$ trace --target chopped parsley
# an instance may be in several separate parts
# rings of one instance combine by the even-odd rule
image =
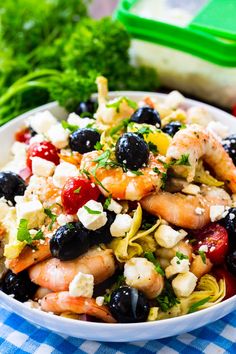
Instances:
[[[198,302],[193,303],[190,307],[188,313],[191,313],[196,311],[197,309],[198,311],[198,308],[208,302],[211,298],[210,296],[208,297],[207,297],[198,301]]]
[[[163,312],[166,312],[174,306],[179,303],[180,303],[176,296],[175,295],[172,287],[169,281],[167,280],[165,280],[165,287],[161,294],[156,298],[157,301],[159,306]]]
[[[161,172],[157,167],[154,167],[153,170],[153,172],[157,173],[158,175],[162,173]]]
[[[111,196],[108,196],[105,201],[104,203],[104,207],[103,205],[104,209],[108,209],[108,208],[111,203],[111,198],[112,200]]]
[[[103,212],[96,210],[90,209],[88,206],[84,205],[84,209],[90,214],[100,214]]]
[[[104,300],[105,304],[109,304],[110,302],[112,292],[118,289],[122,285],[125,283],[125,279],[124,275],[120,275],[117,277],[117,281],[112,285],[111,289],[107,290],[106,294],[104,296]]]
[[[148,146],[150,151],[154,154],[157,154],[158,153],[158,149],[156,145],[151,142],[148,142]]]
[[[72,125],[67,122],[68,121],[62,120],[61,124],[64,129],[67,129],[72,133],[78,130],[79,128],[80,127],[76,125]]]
[[[179,260],[188,259],[189,257],[180,252],[177,251],[176,254],[176,256]]]
[[[153,253],[151,252],[145,252],[144,255],[145,258],[154,264],[155,268],[156,271],[163,276],[165,275],[164,271],[161,266],[157,259],[155,257]]]
[[[51,221],[48,227],[48,230],[52,230],[52,227],[55,222],[57,218],[57,215],[53,214],[51,210],[49,208],[45,208],[44,211],[44,212],[51,220]]]
[[[78,194],[80,193],[82,187],[79,187],[73,191],[73,193]]]
[[[137,176],[139,176],[143,175],[143,172],[138,170],[130,170],[131,173]]]
[[[32,237],[28,229],[28,221],[25,219],[21,219],[18,227],[17,236],[17,240],[23,242],[25,241],[27,244],[31,245],[33,241],[37,240],[44,239],[44,236],[42,230],[40,230],[36,233],[34,237]]]
[[[97,143],[96,141],[96,145],[95,143],[94,147],[97,151],[98,150],[102,150],[103,146],[100,142],[99,140]]]
[[[198,254],[200,255],[202,260],[205,265],[206,263],[206,256],[204,251],[202,251],[198,250]]]
[[[174,165],[181,165],[190,166],[189,159],[189,154],[183,154],[180,159],[176,160],[174,163]]]
[[[135,133],[143,135],[149,135],[150,133],[154,133],[153,132],[149,127],[145,126],[142,127]]]
[[[166,184],[167,180],[167,173],[165,172],[163,172],[161,178],[162,185],[161,188],[162,190],[165,189]]]
[[[91,179],[90,174],[90,172],[88,170],[84,169],[83,170],[82,168],[81,173],[85,175],[88,179],[89,181]]]
[[[67,228],[70,230],[74,229],[76,227],[71,223],[66,223]]]
[[[107,109],[108,108],[112,108],[116,109],[116,112],[119,113],[120,111],[120,103],[121,105],[122,101],[125,101],[128,105],[128,106],[136,110],[138,108],[138,104],[134,101],[131,100],[126,97],[122,97],[117,100],[111,103],[106,104]]]

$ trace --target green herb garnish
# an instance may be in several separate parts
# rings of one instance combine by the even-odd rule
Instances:
[[[154,264],[155,268],[156,271],[163,276],[165,275],[165,273],[157,259],[155,257],[153,253],[151,252],[145,252],[144,255],[144,257]]]
[[[139,176],[143,175],[143,172],[138,170],[130,170],[131,173],[137,176]]]
[[[45,207],[44,212],[51,220],[50,225],[49,223],[48,230],[50,230],[51,232],[52,228],[52,227],[55,222],[57,218],[57,215],[53,214],[51,210],[52,209],[46,208]]]
[[[165,280],[165,287],[161,294],[156,298],[157,301],[159,306],[163,312],[166,312],[171,308],[180,302],[177,298],[169,281],[167,280]]]
[[[79,187],[73,191],[73,193],[78,194],[80,193],[82,187]]]
[[[32,237],[28,229],[28,221],[25,219],[21,219],[19,223],[17,234],[17,240],[23,242],[25,241],[27,244],[31,245],[33,241],[37,240],[44,239],[44,236],[42,230],[40,230],[36,233],[34,237]]]
[[[180,252],[177,251],[176,254],[176,256],[179,260],[188,259],[189,257]]]
[[[150,151],[154,154],[157,154],[158,153],[158,149],[156,145],[151,142],[148,142],[148,146]]]
[[[174,163],[174,165],[181,165],[190,166],[189,159],[189,154],[183,154],[180,159],[176,160]]]
[[[198,254],[200,255],[202,260],[205,265],[206,263],[206,256],[204,251],[202,251],[198,250]]]
[[[153,132],[149,127],[145,126],[142,127],[135,133],[143,135],[149,135],[150,133],[154,133]]]
[[[101,214],[102,212],[97,210],[93,210],[88,207],[89,206],[84,205],[84,209],[90,214]]]
[[[128,125],[130,121],[130,120],[128,117],[127,119],[123,119],[121,123],[120,123],[116,126],[111,129],[110,131],[110,135],[112,136],[114,135],[121,130],[125,129]]]
[[[120,98],[114,102],[106,104],[106,107],[111,108],[117,109],[116,110],[116,112],[119,113],[120,111],[120,105],[123,101],[127,102],[128,106],[136,110],[138,108],[138,104],[134,101],[131,100],[126,97],[122,97]]]
[[[104,209],[108,209],[109,205],[111,204],[111,198],[112,200],[111,196],[108,196],[105,201],[104,204]]]
[[[198,302],[192,304],[189,309],[188,313],[191,313],[197,311],[199,307],[203,305],[208,302],[211,298],[210,296],[208,297],[207,297],[198,301]]]
[[[78,130],[79,128],[80,127],[76,125],[72,125],[67,122],[68,121],[63,120],[62,119],[61,124],[64,129],[67,129],[72,133]]]
[[[97,143],[96,141],[96,145],[95,143],[94,147],[97,151],[98,150],[102,150],[103,146],[100,142],[99,140]]]

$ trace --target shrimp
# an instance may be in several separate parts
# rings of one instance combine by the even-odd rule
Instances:
[[[51,293],[45,296],[41,301],[41,309],[46,312],[51,312],[59,314],[66,312],[70,312],[80,314],[87,314],[95,317],[100,319],[105,322],[110,323],[114,323],[116,322],[109,311],[107,307],[103,305],[99,306],[96,302],[96,300],[92,298],[80,297],[73,297],[68,294],[70,292],[64,291],[62,292]]]
[[[176,133],[167,152],[167,157],[168,161],[181,159],[181,156],[188,155],[188,159],[190,166],[174,166],[173,168],[182,175],[187,175],[187,182],[192,182],[194,178],[198,160],[202,158],[213,170],[218,178],[226,183],[230,190],[234,193],[236,192],[236,167],[232,160],[219,141],[208,131],[197,125],[192,125]]]
[[[49,246],[49,238],[46,238],[44,243],[40,243],[40,241],[36,241],[35,244],[36,248],[34,249],[31,248],[27,246],[24,248],[18,257],[10,260],[6,260],[6,264],[7,268],[11,269],[16,274],[30,267],[31,266],[48,258],[51,257],[51,254]]]
[[[54,258],[44,261],[33,266],[29,269],[29,275],[32,282],[39,285],[44,288],[50,289],[52,291],[68,291],[70,283],[76,275],[80,272],[93,275],[95,284],[100,283],[112,276],[115,271],[115,263],[112,249],[103,250],[93,249],[71,261],[61,261],[58,259]]]
[[[149,299],[153,299],[157,297],[162,291],[164,287],[164,281],[163,276],[158,273],[155,268],[154,264],[149,261],[145,258],[136,258],[134,257],[125,263],[124,269],[124,273],[126,284],[135,288],[143,292]]]
[[[202,187],[202,192],[194,196],[177,193],[161,192],[148,196],[141,200],[142,207],[151,214],[156,216],[160,216],[165,220],[170,223],[177,226],[190,229],[198,229],[203,227],[210,222],[210,207],[213,205],[219,205],[230,206],[232,202],[228,194],[223,189],[215,187]]]
[[[176,252],[182,253],[184,255],[188,257],[190,262],[191,262],[192,258],[192,254],[193,250],[191,245],[181,240],[172,248],[170,249],[162,247],[157,249],[154,253],[158,256],[156,257],[161,257],[160,259],[169,261],[174,257],[176,256]]]
[[[96,119],[96,124],[103,130],[109,129],[111,127],[117,124],[124,119],[131,116],[134,112],[134,108],[130,107],[126,99],[123,97],[110,101],[107,100],[108,94],[108,83],[106,78],[101,76],[97,78],[96,82],[98,87],[98,109],[95,115]],[[119,108],[112,107],[112,104],[117,102],[119,104]]]
[[[123,171],[122,167],[107,168],[105,167],[97,167],[98,162],[94,161],[101,155],[101,152],[95,151],[84,154],[81,163],[81,170],[86,170],[90,173],[90,177],[93,182],[98,184],[99,180],[99,188],[104,195],[111,195],[115,199],[119,199],[135,201],[141,199],[152,192],[159,190],[162,184],[162,180],[161,176],[165,173],[166,169],[163,163],[151,154],[150,154],[148,166],[140,169],[141,175],[136,175]],[[157,169],[158,173],[153,172],[154,167]]]
[[[196,255],[193,260],[191,264],[190,270],[193,274],[199,278],[200,278],[204,275],[210,272],[213,266],[209,258],[206,257],[205,262],[200,255]]]

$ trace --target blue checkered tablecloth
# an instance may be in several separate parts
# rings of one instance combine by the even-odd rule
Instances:
[[[148,353],[175,354],[179,353],[194,354],[204,353],[209,354],[236,353],[236,311],[222,319],[209,325],[188,333],[173,337],[164,339],[146,342],[122,343],[103,343],[86,341],[66,336],[59,335],[33,325],[16,315],[3,309],[0,309],[0,354],[9,354],[16,353],[20,354],[29,353],[39,354],[62,353],[70,354],[77,353],[100,354],[143,354]]]

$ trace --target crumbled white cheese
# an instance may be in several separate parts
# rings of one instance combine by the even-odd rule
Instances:
[[[217,221],[221,219],[226,215],[224,215],[225,213],[225,206],[223,205],[214,205],[210,207],[210,218],[212,222]]]
[[[178,273],[185,273],[189,271],[189,267],[190,263],[189,264],[189,259],[180,259],[176,256],[170,261],[171,265],[166,268],[165,271],[166,277],[169,278],[174,275]]]
[[[79,272],[74,278],[69,285],[69,292],[70,296],[74,297],[78,297],[82,296],[83,297],[92,298],[94,285],[94,276],[90,274],[85,274],[81,272]]]
[[[74,221],[74,217],[71,215],[60,214],[57,218],[57,224],[58,222],[59,226],[62,226],[66,224],[67,223],[73,222]]]
[[[132,223],[132,219],[130,215],[126,214],[118,214],[115,219],[113,223],[111,224],[110,229],[111,235],[114,237],[120,237],[125,236],[126,233],[130,230]]]
[[[50,111],[46,110],[46,111],[36,113],[36,114],[30,117],[29,118],[29,124],[33,129],[35,131],[39,134],[39,133],[43,134],[47,132],[51,127],[57,123],[57,121]]]
[[[31,159],[32,161],[32,170],[33,174],[38,176],[47,177],[51,176],[54,172],[56,165],[52,162],[36,156]]]
[[[112,211],[116,213],[116,214],[120,214],[122,210],[122,206],[117,202],[113,199],[111,199],[110,203],[107,209],[110,211]]]
[[[46,140],[43,134],[37,134],[31,138],[29,142],[29,145],[31,145],[35,143],[40,143]]]
[[[31,229],[40,227],[43,223],[46,216],[44,212],[44,210],[43,206],[39,200],[32,200],[34,201],[24,202],[17,204],[16,205],[17,222],[19,223],[21,219],[26,219],[28,222],[28,228]]]
[[[165,105],[171,109],[175,109],[179,107],[180,105],[181,104],[185,102],[185,99],[183,95],[178,91],[174,90],[167,95],[165,99]]]
[[[90,118],[84,117],[86,118],[81,118],[80,116],[75,113],[70,113],[68,117],[67,122],[72,125],[78,126],[80,128],[85,128],[89,125],[94,123],[95,121],[95,120]]]
[[[198,215],[202,215],[205,211],[205,209],[203,208],[198,207],[195,209],[195,213]]]
[[[78,170],[76,166],[72,164],[66,162],[62,162],[57,166],[56,167],[55,172],[53,176],[53,183],[56,187],[61,188],[63,187],[66,182],[68,178],[78,176]]]
[[[182,230],[177,231],[168,225],[160,225],[158,229],[156,231],[154,235],[155,238],[157,243],[161,246],[167,248],[171,248],[175,246],[178,242],[186,237],[187,233],[186,231]]]
[[[47,136],[52,143],[59,149],[64,148],[68,145],[69,134],[70,134],[67,130],[62,127],[61,124],[59,124],[52,126],[47,132]]]
[[[193,184],[189,184],[183,188],[182,191],[183,193],[192,195],[196,195],[200,193],[200,187],[197,185]]]
[[[99,306],[103,306],[104,302],[104,300],[105,300],[103,296],[98,296],[98,298],[97,296],[95,300],[97,305]]]
[[[210,121],[207,126],[207,130],[214,135],[217,139],[221,140],[225,138],[230,135],[229,129],[227,125],[225,125],[218,121]]]
[[[188,297],[194,290],[196,286],[198,278],[191,272],[187,272],[185,273],[181,273],[179,274],[173,279],[172,284],[173,289],[177,297]]]
[[[82,207],[78,210],[77,215],[80,221],[83,225],[86,228],[90,230],[96,230],[100,228],[106,224],[107,220],[107,213],[103,211],[103,207],[102,204],[93,200],[90,200]]]
[[[202,245],[199,247],[199,251],[206,252],[208,252],[208,246],[206,245]]]

